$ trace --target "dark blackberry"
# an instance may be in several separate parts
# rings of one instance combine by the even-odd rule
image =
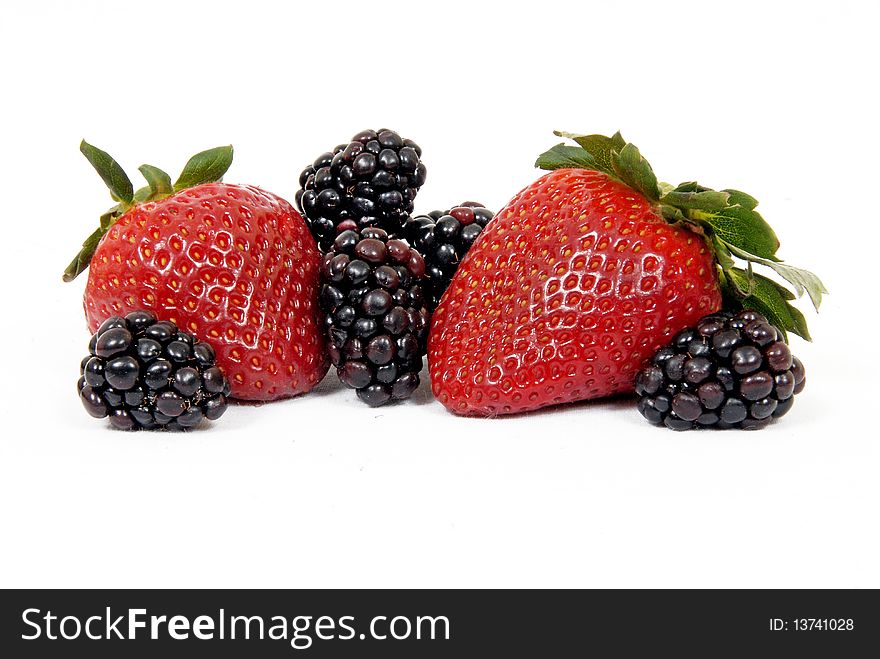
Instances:
[[[325,254],[321,268],[322,285],[319,302],[325,315],[324,324],[327,333],[329,354],[340,378],[346,385],[357,390],[358,397],[373,407],[390,401],[408,398],[418,386],[426,348],[429,318],[421,283],[424,279],[425,265],[422,256],[402,239],[389,239],[387,232],[378,228],[363,228],[359,233],[348,229],[338,235],[330,251]]]
[[[330,249],[342,223],[350,220],[355,224],[349,228],[357,229],[374,226],[384,229],[393,237],[398,236],[404,222],[413,211],[415,195],[426,180],[426,167],[421,161],[421,148],[414,142],[389,129],[363,131],[354,136],[350,143],[337,146],[333,151],[321,155],[300,174],[299,182],[301,189],[297,192],[296,201],[323,253]]]
[[[637,374],[635,388],[639,398],[638,409],[650,422],[678,430],[705,427],[757,429],[782,416],[791,408],[794,395],[801,391],[805,383],[803,364],[792,355],[780,332],[760,314],[751,309],[739,313],[719,312],[702,318],[695,327],[681,330],[669,344],[656,352],[650,364]]]
[[[104,321],[90,341],[89,355],[82,360],[78,388],[81,401],[89,414],[97,418],[109,417],[114,426],[122,430],[167,428],[180,430],[197,426],[203,419],[216,420],[226,411],[229,384],[221,369],[215,365],[215,353],[209,344],[198,341],[169,321],[158,321],[155,315],[147,311],[133,311],[123,318],[114,316]]]
[[[429,310],[434,310],[456,271],[460,262],[492,217],[493,213],[477,202],[465,202],[447,211],[437,211],[411,218],[405,222],[403,235],[425,258],[427,276],[429,284],[426,288]]]

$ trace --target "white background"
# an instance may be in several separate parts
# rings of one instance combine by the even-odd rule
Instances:
[[[437,586],[668,587],[878,587],[878,475],[876,367],[877,122],[878,11],[875,2],[788,2],[732,3],[448,2],[171,3],[36,2],[5,5],[0,29],[3,322],[0,367],[0,586],[233,587]],[[88,338],[80,304],[85,277],[64,286],[59,275],[111,200],[77,147],[82,137],[110,151],[132,174],[143,161],[177,172],[190,154],[213,145],[234,143],[237,155],[226,181],[256,184],[292,200],[301,166],[364,127],[391,126],[422,144],[430,176],[416,203],[422,212],[474,197],[496,209],[539,174],[531,167],[536,154],[555,143],[552,129],[622,134],[640,146],[662,179],[744,189],[761,200],[761,209],[782,239],[781,257],[820,273],[831,292],[818,316],[808,313],[814,344],[795,339],[794,350],[807,365],[808,386],[784,421],[761,432],[674,433],[645,424],[630,399],[590,403],[510,419],[476,420],[453,418],[422,388],[409,403],[374,411],[360,404],[332,375],[311,395],[260,407],[234,407],[208,430],[185,434],[120,433],[84,414],[73,388]]]

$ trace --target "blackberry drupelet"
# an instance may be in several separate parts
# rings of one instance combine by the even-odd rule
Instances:
[[[215,354],[211,346],[178,329],[173,322],[159,321],[153,313],[146,311],[134,311],[125,316],[108,318],[91,338],[88,356],[82,360],[78,389],[81,401],[89,414],[97,418],[109,417],[114,426],[122,430],[167,428],[180,430],[195,427],[205,419],[216,420],[226,411],[229,384],[221,369],[215,365]]]
[[[403,223],[413,211],[415,195],[426,180],[426,167],[421,161],[421,148],[414,142],[389,129],[363,131],[354,136],[350,143],[337,146],[334,150],[320,156],[301,172],[296,200],[322,252],[329,251],[343,221],[352,221],[355,229],[374,226],[384,229],[393,237],[398,236]]]
[[[464,256],[493,216],[493,213],[477,202],[464,202],[447,211],[437,211],[411,218],[405,222],[403,234],[413,247],[421,253],[425,259],[428,282],[426,288],[429,310],[434,311]]]
[[[320,305],[324,313],[330,358],[342,382],[357,390],[358,397],[370,406],[379,406],[389,401],[407,399],[418,386],[426,348],[429,319],[421,284],[425,274],[425,265],[422,256],[401,239],[390,239],[385,230],[367,227],[360,231],[346,230],[338,235],[322,263]]]
[[[795,397],[805,386],[804,366],[790,351],[779,331],[760,314],[750,309],[734,314],[723,311],[703,317],[694,328],[688,328],[678,333],[670,344],[656,352],[651,363],[637,374],[635,390],[639,397],[638,410],[650,422],[678,430],[702,427],[757,429],[786,414],[792,406]]]

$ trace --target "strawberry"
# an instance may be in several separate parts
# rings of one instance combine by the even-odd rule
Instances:
[[[90,272],[83,297],[88,329],[93,332],[106,318],[139,309],[152,310],[161,320],[169,320],[215,348],[218,363],[229,379],[232,397],[250,400],[270,400],[307,392],[321,380],[328,368],[317,305],[320,253],[302,217],[288,202],[256,187],[219,182],[232,161],[232,147],[220,147],[193,156],[174,185],[166,173],[147,164],[140,168],[149,185],[135,192],[123,169],[106,153],[83,141],[81,150],[105,181],[118,204],[102,216],[100,227],[90,236],[63,275],[69,282],[88,267]]]
[[[487,416],[522,412],[555,404],[632,392],[635,374],[645,361],[677,332],[722,307],[757,309],[776,325],[809,339],[803,315],[788,302],[795,296],[773,280],[753,272],[753,265],[769,266],[801,292],[807,290],[817,309],[824,287],[814,274],[781,263],[775,255],[780,242],[757,211],[755,199],[737,190],[715,191],[691,182],[674,187],[658,183],[651,168],[634,145],[626,143],[618,133],[613,136],[556,134],[573,138],[579,146],[558,145],[538,158],[537,166],[553,171],[520,192],[494,217],[465,257],[433,316],[429,340],[429,366],[434,394],[452,413]],[[746,262],[747,268],[736,267],[735,258]]]

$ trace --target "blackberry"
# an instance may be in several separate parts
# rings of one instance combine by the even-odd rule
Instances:
[[[635,388],[639,397],[638,410],[649,421],[677,430],[685,430],[698,427],[757,429],[786,414],[792,406],[794,398],[805,386],[804,366],[790,351],[778,330],[756,311],[745,310],[738,313],[720,312],[703,317],[694,328],[687,328],[678,333],[670,344],[656,352],[651,363],[637,374]]]
[[[428,285],[426,289],[429,309],[434,310],[456,271],[460,262],[494,214],[481,204],[474,202],[464,202],[456,207],[446,211],[437,211],[411,218],[405,222],[403,234],[413,247],[421,253],[425,260]]]
[[[197,426],[203,419],[216,420],[226,411],[229,384],[221,369],[215,365],[215,354],[211,346],[178,329],[174,322],[158,321],[153,312],[135,311],[124,316],[107,318],[91,338],[88,355],[81,362],[78,389],[81,401],[88,413],[97,419],[109,416],[111,424],[122,430],[167,428],[180,430]]]
[[[415,195],[426,180],[426,167],[421,161],[421,148],[414,142],[389,129],[363,131],[354,136],[350,143],[337,146],[332,152],[324,153],[302,171],[299,181],[301,189],[297,192],[296,201],[323,253],[330,249],[342,223],[351,220],[355,229],[374,226],[384,229],[392,236],[398,236],[403,223],[413,211]]]
[[[426,348],[429,318],[421,285],[425,272],[423,257],[402,239],[390,239],[385,230],[367,227],[360,231],[346,230],[339,234],[323,260],[321,272],[322,284],[319,301],[323,312],[330,359],[343,383],[356,390],[359,398],[372,407],[391,401],[408,398],[418,386]]]

